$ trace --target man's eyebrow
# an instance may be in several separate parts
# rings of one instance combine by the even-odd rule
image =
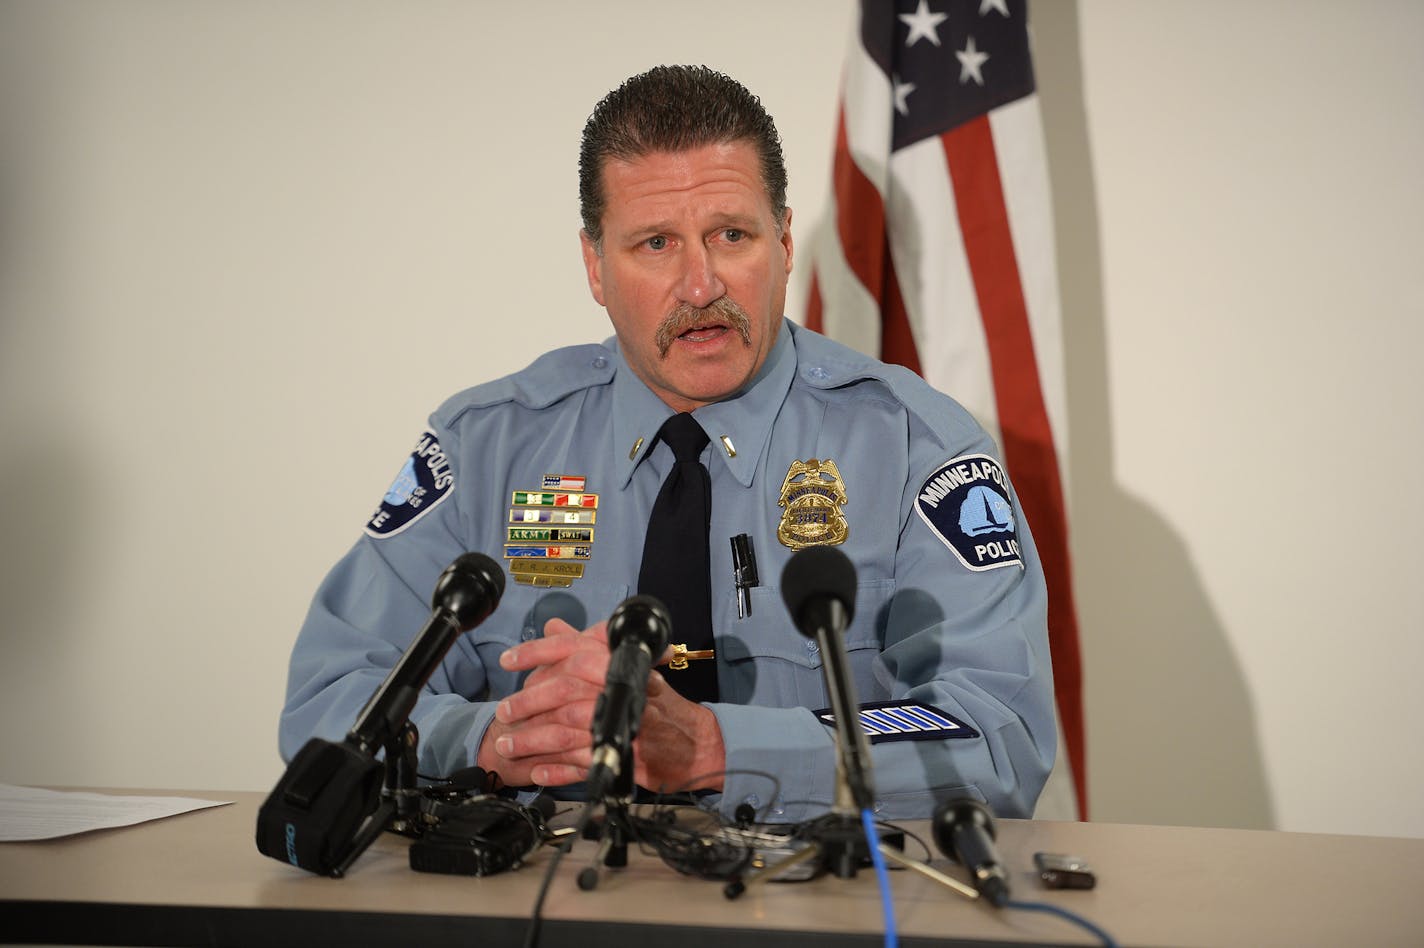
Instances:
[[[719,215],[714,215],[713,219],[718,227],[732,225],[749,230],[756,229],[760,222],[757,216],[740,213],[728,213]]]
[[[732,212],[714,214],[710,216],[712,230],[730,226],[749,231],[757,230],[760,223],[757,215]],[[664,219],[634,226],[625,232],[625,238],[631,240],[640,240],[660,234],[676,233],[680,227],[677,223],[668,219]]]
[[[638,225],[626,232],[629,238],[640,238],[669,232],[674,229],[673,223],[667,220]]]

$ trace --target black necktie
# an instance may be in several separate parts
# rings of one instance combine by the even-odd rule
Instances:
[[[672,450],[676,460],[659,491],[648,523],[637,591],[656,597],[668,607],[672,623],[672,642],[686,645],[688,651],[713,650],[708,539],[711,499],[709,474],[698,458],[710,439],[689,413],[681,413],[668,418],[656,436]],[[691,660],[684,670],[665,670],[665,677],[679,693],[693,701],[716,701],[718,696],[715,659]]]

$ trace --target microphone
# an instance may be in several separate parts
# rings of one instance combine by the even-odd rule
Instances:
[[[656,597],[636,595],[623,601],[609,617],[607,632],[611,655],[603,693],[599,697],[592,724],[593,761],[588,780],[590,799],[598,798],[622,773],[624,760],[631,752],[632,741],[637,735],[646,702],[647,679],[653,663],[666,650],[670,636],[671,621],[665,606]]]
[[[964,866],[970,871],[974,887],[995,907],[1003,907],[1010,895],[1007,877],[1000,862],[994,843],[996,834],[989,808],[973,798],[961,798],[943,803],[936,808],[932,823],[933,834],[938,847],[946,857]]]
[[[792,620],[801,634],[818,642],[838,738],[839,762],[845,779],[838,789],[837,809],[862,811],[874,805],[869,744],[859,723],[858,704],[843,643],[844,632],[853,618],[856,592],[856,576],[854,566],[842,552],[832,547],[814,546],[797,551],[788,561],[781,575],[782,596]],[[842,790],[849,793],[850,800],[844,800]]]
[[[383,769],[387,791],[399,790],[404,777],[414,783],[415,731],[398,747],[418,694],[457,637],[485,620],[498,604],[506,583],[502,569],[490,558],[480,553],[465,553],[440,575],[432,598],[433,614],[363,709],[342,743],[312,737],[295,756],[259,810],[256,837],[260,853],[322,875],[340,877],[399,811],[403,798],[392,793],[383,803]],[[383,746],[387,751],[384,767],[374,756]]]
[[[483,622],[497,607],[505,587],[505,576],[498,564],[484,553],[470,552],[459,556],[439,577],[432,598],[432,614],[385,680],[364,707],[346,740],[364,753],[372,755],[391,741],[404,725],[423,687],[458,637]]]

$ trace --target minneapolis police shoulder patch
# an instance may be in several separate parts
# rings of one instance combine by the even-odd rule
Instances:
[[[391,536],[404,530],[447,497],[452,490],[454,479],[448,460],[435,435],[427,430],[420,438],[365,528],[368,534],[376,538]]]
[[[1017,533],[1017,517],[1010,498],[1009,482],[1001,464],[988,455],[974,454],[957,457],[945,463],[929,476],[918,492],[915,505],[919,516],[969,570],[982,571],[1009,566],[1024,567]]]

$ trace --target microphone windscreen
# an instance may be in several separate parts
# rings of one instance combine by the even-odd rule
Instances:
[[[629,597],[617,606],[608,621],[607,631],[609,648],[615,650],[629,634],[645,645],[656,661],[666,649],[671,635],[671,620],[665,606],[656,597],[640,594]]]
[[[781,594],[793,621],[800,625],[805,607],[812,601],[831,599],[838,601],[845,610],[847,619],[853,618],[857,584],[854,566],[846,555],[834,547],[814,546],[797,551],[788,561],[781,575]]]
[[[939,849],[948,859],[966,866],[975,860],[977,854],[961,852],[957,830],[974,827],[983,830],[990,841],[996,839],[996,830],[988,808],[974,798],[958,798],[941,802],[935,809],[932,819],[932,834]]]
[[[459,556],[439,577],[432,600],[433,607],[453,615],[462,631],[467,631],[477,625],[497,607],[504,591],[506,582],[503,570],[492,558],[480,552],[468,552]]]

